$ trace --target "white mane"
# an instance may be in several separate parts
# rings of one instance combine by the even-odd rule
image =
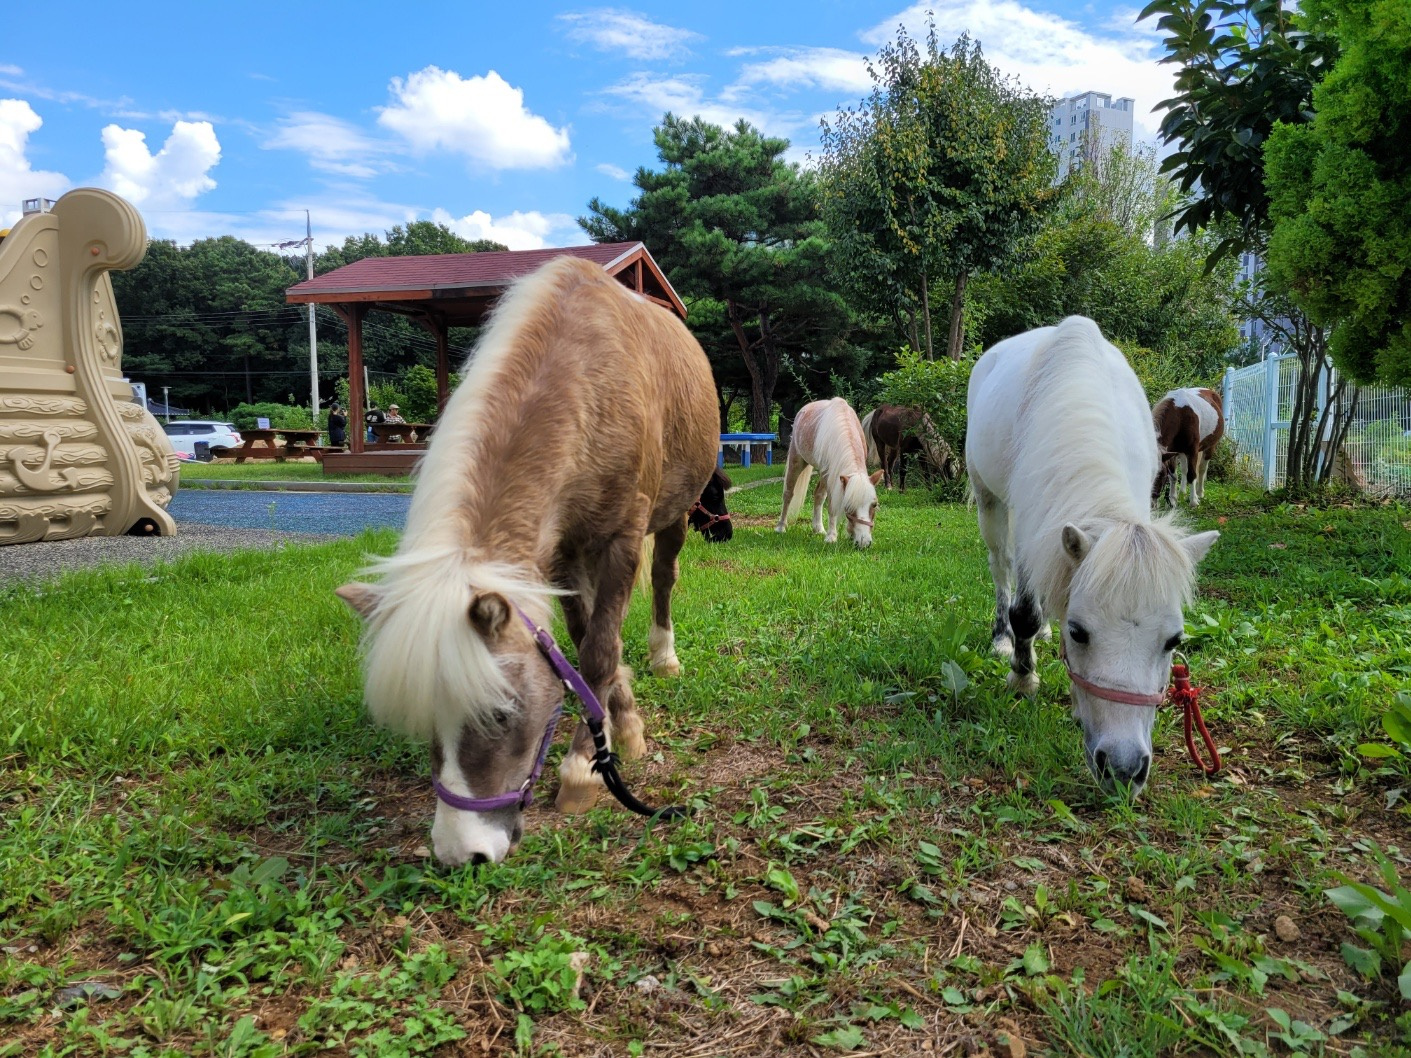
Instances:
[[[1159,463],[1148,405],[1124,357],[1107,343],[1092,320],[1071,316],[1053,330],[1046,344],[1033,353],[1017,413],[1009,500],[1024,512],[1015,518],[1015,554],[1046,611],[1057,617],[1066,611],[1072,568],[1061,546],[1063,526],[1072,522],[1099,541],[1079,568],[1083,581],[1116,590],[1139,590],[1142,584],[1181,583],[1188,594],[1195,569],[1179,543],[1182,533],[1170,517],[1152,521],[1148,492]]]
[[[516,282],[501,300],[445,408],[421,463],[404,533],[395,556],[375,559],[365,572],[380,577],[377,602],[366,620],[362,639],[366,701],[374,721],[412,736],[427,739],[438,726],[447,729],[466,722],[482,728],[495,712],[513,709],[508,683],[483,639],[472,629],[467,613],[476,592],[495,591],[523,609],[541,627],[550,620],[548,597],[557,593],[527,570],[488,561],[478,555],[457,509],[470,500],[474,483],[467,469],[475,464],[484,405],[527,317],[556,279],[552,268]]]

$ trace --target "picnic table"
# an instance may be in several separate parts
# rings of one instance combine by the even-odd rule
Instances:
[[[776,433],[721,433],[720,438],[720,447],[718,453],[718,466],[724,468],[724,450],[727,445],[740,449],[741,465],[747,468],[751,466],[751,456],[750,445],[763,444],[767,446],[765,454],[766,464],[772,466],[772,443],[778,438]]]
[[[376,443],[380,444],[397,443],[425,443],[433,428],[433,424],[419,423],[373,423],[369,425],[373,433]]]
[[[319,431],[308,429],[288,429],[282,430],[258,429],[241,430],[242,444],[234,448],[211,449],[214,454],[224,457],[233,457],[239,465],[248,459],[281,461],[306,455],[312,456],[320,461],[325,449],[318,445]],[[283,447],[276,444],[276,437],[284,441]]]

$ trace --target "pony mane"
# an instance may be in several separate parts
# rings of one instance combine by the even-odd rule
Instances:
[[[815,454],[820,458],[820,471],[838,474],[847,474],[866,479],[866,447],[862,431],[855,414],[843,398],[832,398],[820,411],[818,432],[815,436]]]
[[[1181,541],[1185,535],[1171,513],[1148,523],[1120,521],[1094,524],[1083,528],[1097,536],[1093,547],[1079,565],[1063,595],[1063,607],[1066,611],[1067,594],[1076,588],[1095,598],[1114,600],[1119,604],[1150,592],[1152,584],[1173,584],[1179,586],[1181,607],[1189,606],[1194,594],[1195,567]]]
[[[1182,534],[1170,518],[1152,523],[1148,490],[1157,464],[1155,434],[1149,427],[1151,412],[1144,399],[1129,408],[1112,375],[1112,351],[1093,320],[1075,316],[1064,319],[1032,357],[1017,414],[1014,469],[1009,494],[1024,496],[1029,513],[1015,542],[1019,562],[1046,611],[1057,615],[1066,611],[1072,573],[1071,563],[1060,544],[1064,524],[1072,523],[1106,541],[1101,548],[1095,546],[1080,566],[1084,579],[1099,577],[1114,587],[1127,584],[1142,571],[1147,575],[1178,578],[1188,596],[1194,571],[1179,544]],[[1137,414],[1151,436],[1152,470],[1142,487],[1134,491],[1120,416]]]
[[[406,526],[397,554],[372,561],[365,572],[379,577],[376,603],[366,620],[362,639],[366,702],[374,721],[413,737],[428,738],[436,728],[464,724],[486,731],[496,713],[514,710],[509,685],[489,647],[469,623],[469,605],[476,592],[499,592],[543,627],[550,619],[549,597],[560,593],[542,582],[529,568],[489,560],[477,552],[470,514],[476,507],[479,483],[471,469],[484,460],[493,397],[498,408],[504,406],[517,354],[530,354],[544,344],[533,322],[555,306],[567,289],[603,274],[600,270],[571,258],[561,258],[515,283],[501,299],[442,414],[419,468]]]

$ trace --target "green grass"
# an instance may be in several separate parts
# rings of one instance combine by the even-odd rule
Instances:
[[[1002,1053],[1005,1032],[1048,1054],[1405,1054],[1407,1026],[1393,979],[1352,969],[1341,947],[1362,941],[1323,893],[1341,873],[1375,883],[1381,849],[1407,882],[1405,761],[1361,755],[1394,693],[1411,687],[1411,513],[1402,507],[1320,510],[1261,504],[1212,486],[1199,526],[1223,525],[1188,622],[1189,656],[1228,769],[1208,782],[1186,762],[1177,719],[1162,713],[1153,785],[1136,805],[1105,799],[1087,776],[1054,648],[1041,644],[1041,696],[1018,702],[1003,691],[1003,666],[985,652],[993,598],[971,509],[886,493],[871,550],[823,544],[800,518],[786,535],[772,532],[782,490],[773,482],[732,495],[737,535],[727,546],[689,540],[675,606],[683,679],[637,678],[651,751],[625,773],[645,799],[692,805],[690,821],[652,828],[608,803],[575,820],[556,816],[540,796],[520,849],[500,867],[442,871],[423,855],[431,809],[423,750],[369,727],[361,713],[356,621],[330,593],[392,536],[77,574],[41,586],[0,588],[0,1054],[225,1055],[482,1053],[649,1053],[660,1048],[751,1054],[943,1049],[969,1036]],[[644,673],[648,606],[637,597],[626,626],[627,660]],[[737,484],[783,473],[763,466],[730,471]],[[587,953],[586,985],[576,993],[569,956]],[[1280,914],[1301,930],[1293,942],[1275,935]]]
[[[203,481],[237,482],[296,481],[362,482],[386,485],[389,491],[404,491],[410,486],[412,478],[405,475],[394,476],[367,474],[346,474],[325,475],[321,463],[259,461],[241,464],[229,463],[184,463],[181,469],[182,487],[200,488]]]

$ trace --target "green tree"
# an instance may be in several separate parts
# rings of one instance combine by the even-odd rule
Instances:
[[[716,361],[727,346],[749,379],[748,421],[752,430],[767,431],[785,358],[804,360],[823,355],[843,340],[851,321],[850,309],[829,283],[828,244],[819,215],[814,177],[782,159],[789,141],[765,136],[742,120],[730,131],[697,118],[687,120],[668,113],[653,133],[662,169],[639,169],[633,181],[639,193],[626,210],[614,209],[595,197],[579,223],[596,241],[642,241],[649,247],[677,290],[690,302],[691,323]]]
[[[964,344],[964,292],[969,278],[1000,263],[1037,228],[1053,195],[1054,157],[1047,147],[1049,100],[1029,93],[985,62],[980,46],[963,35],[947,53],[940,48],[932,21],[923,49],[901,29],[894,44],[883,47],[868,69],[877,86],[861,107],[842,111],[822,129],[825,209],[831,235],[837,240],[842,277],[851,294],[874,312],[890,317],[912,345],[933,356],[931,286],[945,281],[952,293],[947,355],[958,360]]]
[[[1276,125],[1265,149],[1265,178],[1273,221],[1267,256],[1270,276],[1319,324],[1333,327],[1329,350],[1339,368],[1361,382],[1378,380],[1391,385],[1411,384],[1411,74],[1411,5],[1402,0],[1308,0],[1302,5],[1313,35],[1336,39],[1342,51],[1327,76],[1313,91],[1313,123]]]
[[[1265,255],[1271,228],[1270,205],[1265,187],[1264,148],[1276,124],[1305,125],[1312,117],[1313,90],[1337,56],[1337,41],[1325,32],[1309,32],[1283,0],[1152,0],[1140,17],[1160,16],[1156,26],[1165,34],[1166,62],[1178,64],[1177,95],[1159,104],[1167,113],[1161,126],[1164,138],[1179,147],[1162,165],[1191,197],[1175,214],[1176,228],[1219,233],[1209,262],[1243,251]],[[1289,435],[1287,484],[1299,491],[1326,481],[1336,461],[1323,455],[1340,447],[1355,410],[1357,394],[1345,373],[1329,387],[1328,331],[1290,300],[1279,275],[1269,272],[1244,301],[1244,312],[1283,336],[1301,363]],[[1327,414],[1318,414],[1319,392],[1327,388]]]

